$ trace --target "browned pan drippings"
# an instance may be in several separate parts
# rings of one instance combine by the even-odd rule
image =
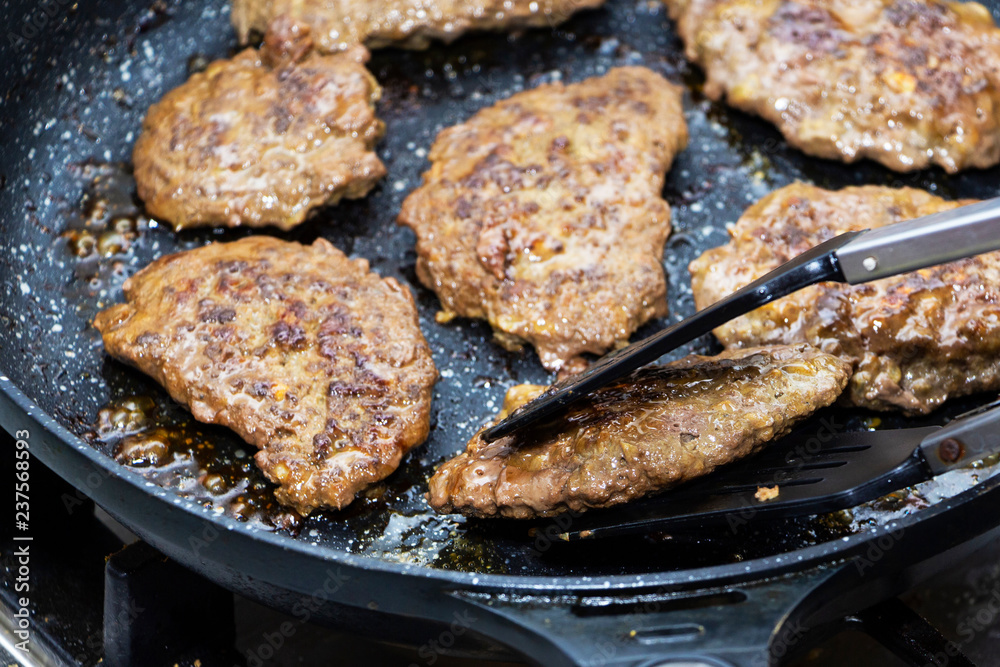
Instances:
[[[27,42],[0,70],[17,82],[4,102],[5,122],[0,131],[0,370],[46,412],[107,455],[128,463],[149,481],[210,507],[212,512],[246,519],[255,536],[279,526],[278,539],[432,568],[542,576],[636,574],[736,562],[783,553],[865,530],[974,485],[980,470],[848,514],[745,531],[631,540],[625,560],[621,543],[561,549],[545,541],[545,526],[435,516],[423,497],[435,468],[456,454],[498,410],[508,387],[521,383],[548,384],[551,380],[532,351],[509,352],[494,343],[487,324],[458,319],[444,326],[434,322],[440,301],[416,279],[415,235],[395,223],[404,198],[417,187],[437,132],[516,92],[551,81],[576,82],[621,66],[643,65],[686,87],[685,113],[691,139],[667,175],[663,195],[671,207],[673,231],[664,251],[669,314],[636,332],[641,337],[694,312],[687,265],[706,250],[728,241],[726,226],[772,189],[803,179],[828,188],[865,184],[921,187],[947,199],[998,196],[998,170],[948,175],[936,169],[901,176],[867,162],[851,166],[810,158],[789,147],[770,125],[706,100],[699,90],[703,76],[683,59],[682,46],[662,4],[610,0],[602,10],[583,11],[555,29],[530,30],[518,35],[476,34],[423,52],[375,51],[368,66],[384,90],[376,112],[386,123],[386,136],[376,149],[389,174],[366,199],[341,203],[280,238],[307,243],[324,237],[350,256],[368,258],[373,270],[413,288],[424,333],[442,377],[434,391],[430,440],[406,456],[399,470],[340,513],[319,513],[299,521],[273,501],[273,488],[250,461],[251,448],[226,430],[199,425],[148,378],[106,357],[91,321],[98,311],[121,300],[124,280],[163,254],[247,236],[247,230],[192,230],[176,233],[163,223],[143,216],[135,205],[127,164],[146,109],[188,78],[188,67],[229,55],[237,47],[224,2],[164,4],[157,13],[135,6],[110,17],[82,4],[68,24]],[[834,409],[821,415],[845,430],[869,427],[873,413]],[[880,429],[933,422],[983,399],[977,396],[920,421],[882,414]],[[717,352],[716,343],[705,339],[676,354]],[[101,175],[115,182],[108,192],[92,184]],[[110,202],[102,214],[95,197]]]

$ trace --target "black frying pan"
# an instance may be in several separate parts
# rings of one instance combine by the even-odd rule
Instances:
[[[704,250],[727,240],[724,225],[769,190],[802,178],[830,187],[867,183],[919,186],[952,198],[1000,195],[999,170],[948,177],[938,171],[899,176],[868,164],[852,167],[810,159],[787,147],[770,126],[705,101],[698,92],[700,76],[684,63],[672,26],[657,3],[610,0],[606,9],[580,15],[558,30],[468,37],[423,53],[377,51],[370,66],[386,90],[379,110],[389,129],[380,151],[390,175],[370,198],[336,207],[285,237],[305,241],[321,236],[413,287],[442,378],[436,390],[432,437],[385,483],[344,511],[289,522],[240,442],[224,430],[195,424],[148,379],[105,357],[90,321],[99,308],[119,299],[123,279],[164,253],[246,235],[245,231],[175,233],[144,218],[135,206],[126,164],[145,109],[207,59],[226,56],[235,46],[225,2],[16,2],[0,0],[10,30],[0,46],[0,76],[4,92],[0,129],[0,422],[9,432],[28,430],[32,453],[162,552],[234,590],[288,611],[305,597],[317,601],[311,619],[351,625],[374,636],[422,644],[433,638],[441,650],[502,652],[497,642],[542,664],[645,664],[655,656],[710,656],[739,665],[786,655],[802,644],[800,628],[820,626],[853,606],[875,603],[994,534],[1000,481],[968,473],[953,479],[943,501],[935,487],[879,504],[837,521],[824,518],[566,547],[551,540],[566,523],[476,522],[430,515],[422,497],[430,470],[456,451],[495,410],[511,383],[549,381],[532,352],[508,353],[494,345],[483,323],[434,324],[437,300],[414,279],[413,236],[393,223],[401,201],[427,166],[424,154],[438,130],[519,89],[556,77],[576,81],[619,64],[644,64],[690,87],[687,109],[693,140],[668,177],[665,193],[674,210],[675,230],[666,250],[672,315],[638,333],[643,336],[693,311],[685,265]],[[101,418],[123,419],[123,405],[145,405],[147,434],[155,427],[179,458],[171,467],[126,469],[111,459],[122,437],[97,428]],[[874,425],[871,413],[830,410],[804,428],[858,429]],[[940,422],[946,413],[921,421],[879,415],[883,427]],[[704,340],[680,352],[712,351],[714,343]],[[99,251],[88,255],[88,229]]]

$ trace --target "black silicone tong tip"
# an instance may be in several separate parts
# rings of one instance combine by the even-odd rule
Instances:
[[[645,339],[605,356],[584,372],[554,385],[544,394],[516,410],[507,418],[484,431],[481,437],[488,442],[504,437],[528,426],[556,416],[589,393],[654,361],[669,352],[705,334],[733,319],[805,287],[827,281],[845,282],[836,251],[864,232],[848,232],[822,243],[712,306],[683,321]]]

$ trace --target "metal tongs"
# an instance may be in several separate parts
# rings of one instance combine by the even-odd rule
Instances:
[[[727,298],[656,334],[603,357],[584,372],[553,385],[550,390],[515,411],[505,419],[483,432],[484,441],[493,441],[536,423],[556,416],[587,394],[657,359],[661,356],[735,318],[808,286],[828,281],[858,284],[946,263],[1000,249],[1000,197],[874,230],[846,233],[824,242],[736,292]]]

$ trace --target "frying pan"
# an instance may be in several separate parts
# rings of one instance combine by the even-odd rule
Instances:
[[[672,314],[637,333],[644,336],[694,311],[685,265],[703,251],[726,241],[725,225],[766,192],[801,178],[830,188],[865,183],[919,186],[945,196],[985,198],[1000,194],[998,169],[949,177],[936,170],[901,176],[869,164],[846,166],[808,158],[788,148],[768,125],[708,102],[700,95],[700,74],[685,63],[673,27],[659,3],[614,0],[559,27],[513,35],[475,35],[424,52],[376,51],[370,67],[386,90],[379,109],[389,131],[379,149],[390,175],[370,198],[337,206],[284,237],[306,242],[320,236],[412,287],[442,379],[436,388],[431,440],[407,458],[399,471],[345,511],[295,520],[277,507],[246,446],[224,430],[196,424],[151,381],[105,357],[90,320],[100,308],[119,299],[124,279],[161,254],[248,235],[245,231],[197,230],[178,234],[143,216],[134,199],[127,161],[145,109],[208,60],[228,55],[236,47],[225,2],[91,0],[79,3],[0,0],[9,28],[0,48],[3,99],[0,133],[0,421],[9,432],[27,431],[31,453],[160,551],[232,590],[289,612],[308,602],[312,619],[419,646],[422,664],[432,664],[441,651],[499,658],[517,653],[544,665],[763,664],[785,657],[846,612],[882,601],[995,536],[1000,481],[987,466],[840,516],[567,546],[550,539],[575,519],[533,523],[479,522],[430,515],[422,495],[433,467],[460,449],[516,382],[549,382],[532,352],[508,353],[491,342],[488,326],[477,322],[434,323],[437,300],[414,278],[414,237],[393,222],[404,195],[418,184],[435,133],[518,90],[552,79],[576,81],[616,65],[643,64],[689,87],[686,108],[693,139],[668,176],[664,194],[673,208],[675,230],[665,252]],[[802,427],[816,431],[926,425],[985,400],[980,396],[922,420],[831,408]],[[128,437],[160,438],[171,454],[169,466],[125,467],[112,458]],[[715,351],[714,342],[703,340],[678,353]]]

